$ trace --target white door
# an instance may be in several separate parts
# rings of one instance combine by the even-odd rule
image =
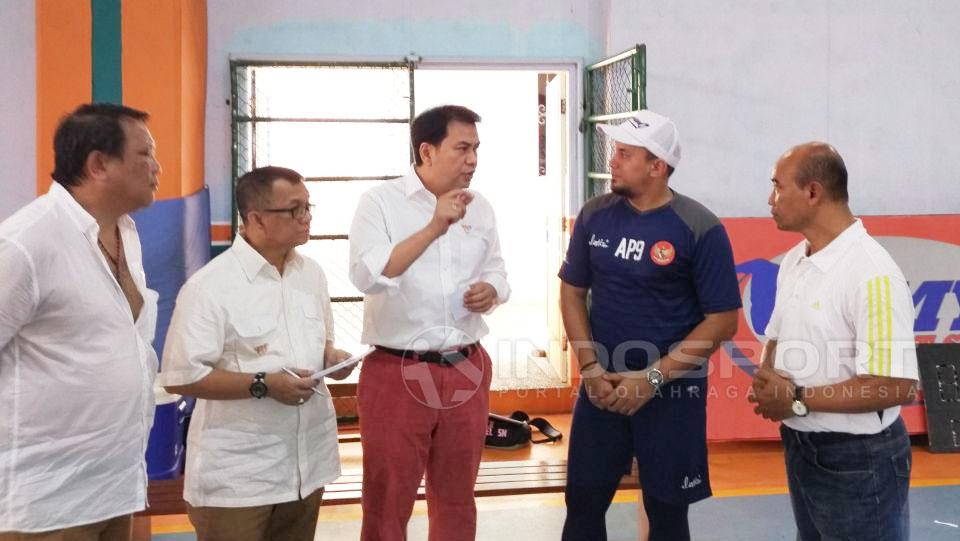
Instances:
[[[547,351],[553,372],[565,383],[570,382],[569,365],[565,335],[559,310],[559,297],[560,281],[557,274],[562,263],[566,239],[565,230],[564,201],[569,184],[567,136],[568,128],[568,118],[566,106],[567,86],[567,75],[561,72],[546,84],[546,105],[543,117],[546,136],[546,192],[547,218],[546,228],[547,248],[547,270],[546,277],[549,339]]]

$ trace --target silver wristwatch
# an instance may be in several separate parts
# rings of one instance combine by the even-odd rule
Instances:
[[[652,386],[655,392],[659,390],[664,381],[664,376],[662,372],[657,368],[650,368],[646,373],[646,379],[648,383]]]
[[[797,385],[795,388],[794,398],[791,404],[791,408],[794,414],[799,417],[803,417],[807,416],[809,412],[808,408],[803,399],[804,387]]]

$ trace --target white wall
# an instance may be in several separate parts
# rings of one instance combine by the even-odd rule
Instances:
[[[213,220],[229,222],[230,160],[229,56],[398,59],[412,51],[429,58],[582,58],[586,62],[644,41],[648,46],[648,98],[650,106],[675,118],[684,137],[685,158],[673,181],[676,188],[699,199],[723,216],[765,216],[770,167],[786,148],[802,141],[821,138],[835,144],[848,162],[854,211],[867,214],[960,213],[958,178],[960,167],[960,70],[954,57],[960,49],[960,4],[945,0],[791,0],[787,1],[697,0],[670,3],[653,0],[495,0],[472,4],[426,0],[359,2],[352,0],[208,0],[208,95],[205,175],[212,188]],[[34,1],[0,0],[0,73],[5,73],[0,115],[6,127],[0,131],[0,220],[35,197],[36,114]]]
[[[360,1],[352,0],[280,0],[269,2],[258,0],[208,0],[208,61],[205,176],[211,187],[212,218],[219,222],[230,222],[230,166],[231,162],[229,58],[293,58],[323,60],[400,60],[412,52],[425,58],[498,59],[583,59],[589,61],[602,56],[608,18],[609,0],[492,0],[481,2],[445,2],[433,0]]]
[[[3,90],[0,102],[0,120],[4,126],[0,130],[0,222],[36,197],[36,90],[34,1],[0,0],[0,71],[3,75]]]
[[[796,0],[788,1],[692,0],[676,3],[651,0],[611,0],[607,51],[614,54],[640,41],[648,46],[648,107],[674,118],[681,132],[685,155],[671,183],[679,190],[698,199],[722,216],[766,216],[770,171],[778,156],[792,145],[811,140],[824,140],[837,146],[850,172],[851,205],[857,214],[927,214],[960,212],[960,37],[960,4],[946,0]]]

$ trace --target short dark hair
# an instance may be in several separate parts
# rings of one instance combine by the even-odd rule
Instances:
[[[122,158],[125,150],[126,138],[121,122],[125,118],[137,121],[146,121],[149,117],[149,113],[121,105],[109,103],[92,103],[81,105],[60,120],[54,136],[55,168],[51,175],[55,181],[66,187],[78,185],[82,178],[85,164],[90,152],[99,151],[113,157]]]
[[[240,177],[236,184],[235,191],[238,211],[242,220],[246,223],[248,213],[252,210],[256,210],[264,208],[268,205],[272,191],[273,182],[279,179],[285,180],[292,184],[303,182],[303,176],[293,169],[275,166],[266,166],[251,170]]]
[[[478,114],[466,107],[454,105],[442,105],[423,112],[415,118],[411,126],[411,141],[416,165],[422,165],[422,158],[419,151],[422,142],[437,146],[447,137],[447,129],[450,122],[456,121],[473,125],[482,120]]]
[[[843,160],[835,148],[827,144],[814,144],[806,155],[802,157],[797,166],[795,176],[796,183],[800,187],[804,187],[813,181],[818,181],[824,188],[826,193],[832,200],[844,203],[848,202],[848,174]]]

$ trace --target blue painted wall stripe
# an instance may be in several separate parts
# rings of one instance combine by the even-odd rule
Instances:
[[[108,102],[122,104],[122,61],[121,26],[121,0],[91,0],[92,38],[91,50],[92,64],[92,98],[94,102]]]

